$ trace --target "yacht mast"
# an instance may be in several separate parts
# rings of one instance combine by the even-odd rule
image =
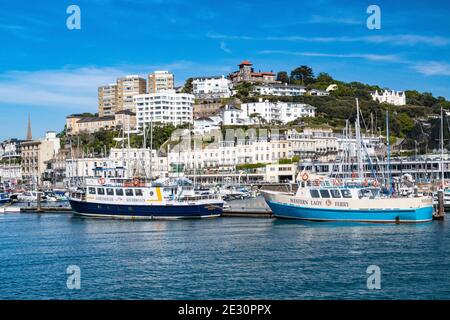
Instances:
[[[391,174],[390,155],[390,140],[389,121],[389,112],[390,111],[386,110],[386,131],[387,151],[387,185],[389,193],[390,196],[391,194]]]
[[[441,153],[441,185],[443,191],[445,188],[444,168],[444,145],[443,126],[443,109],[441,106],[441,120],[440,135]]]
[[[361,150],[361,146],[360,117],[359,101],[356,97],[357,115],[355,126],[356,136],[357,153],[358,171],[358,178],[360,179],[364,179],[362,157]]]

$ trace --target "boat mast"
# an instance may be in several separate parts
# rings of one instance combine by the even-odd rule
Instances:
[[[154,178],[153,177],[153,163],[152,165],[153,158],[152,154],[153,148],[153,120],[151,117],[150,126],[150,179]]]
[[[391,174],[390,155],[390,140],[389,121],[389,112],[390,111],[386,110],[386,131],[387,151],[387,174],[387,183],[389,194],[390,196],[392,192],[391,187]]]
[[[360,116],[359,101],[357,97],[356,99],[357,113],[357,117],[355,125],[356,137],[357,152],[358,172],[358,176],[359,180],[364,178],[363,169],[362,157],[361,150],[361,134],[360,129],[361,131],[360,124]]]
[[[443,191],[445,187],[444,168],[444,145],[443,126],[443,109],[441,106],[441,122],[440,135],[441,153],[441,185]]]

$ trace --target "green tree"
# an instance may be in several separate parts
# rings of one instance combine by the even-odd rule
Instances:
[[[284,83],[289,83],[289,77],[287,72],[285,71],[281,71],[277,73],[277,78],[276,80],[281,82]]]
[[[253,91],[253,84],[249,82],[244,82],[235,86],[236,91],[237,89],[237,94],[235,95],[239,98],[243,98],[251,96],[250,95]]]
[[[183,93],[187,93],[192,94],[193,92],[193,78],[188,78],[186,81],[182,90]]]
[[[300,82],[302,85],[306,85],[314,83],[315,80],[313,70],[308,66],[303,65],[291,71],[291,83],[296,83]]]

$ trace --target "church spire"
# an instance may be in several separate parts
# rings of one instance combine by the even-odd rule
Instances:
[[[26,140],[32,140],[32,132],[31,127],[30,112],[28,115],[28,124],[27,133]]]

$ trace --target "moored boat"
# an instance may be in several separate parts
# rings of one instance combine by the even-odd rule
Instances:
[[[4,192],[0,192],[0,205],[2,204],[9,203],[11,201],[10,196],[9,194]]]
[[[73,193],[69,199],[70,204],[75,213],[82,216],[106,218],[131,219],[172,219],[217,217],[221,215],[224,202],[218,195],[214,195],[208,194],[204,195],[196,193],[192,185],[188,185],[184,179],[183,184],[153,183],[143,183],[138,180],[128,181],[107,181],[101,177],[97,182],[88,180],[84,191],[80,193]]]
[[[414,223],[431,221],[433,217],[433,203],[431,197],[421,197],[397,198],[384,196],[380,188],[374,186],[360,187],[336,186],[326,179],[322,179],[318,185],[305,181],[300,182],[298,191],[294,194],[290,193],[271,191],[260,191],[276,218],[283,218],[317,221],[344,221],[398,223]]]

